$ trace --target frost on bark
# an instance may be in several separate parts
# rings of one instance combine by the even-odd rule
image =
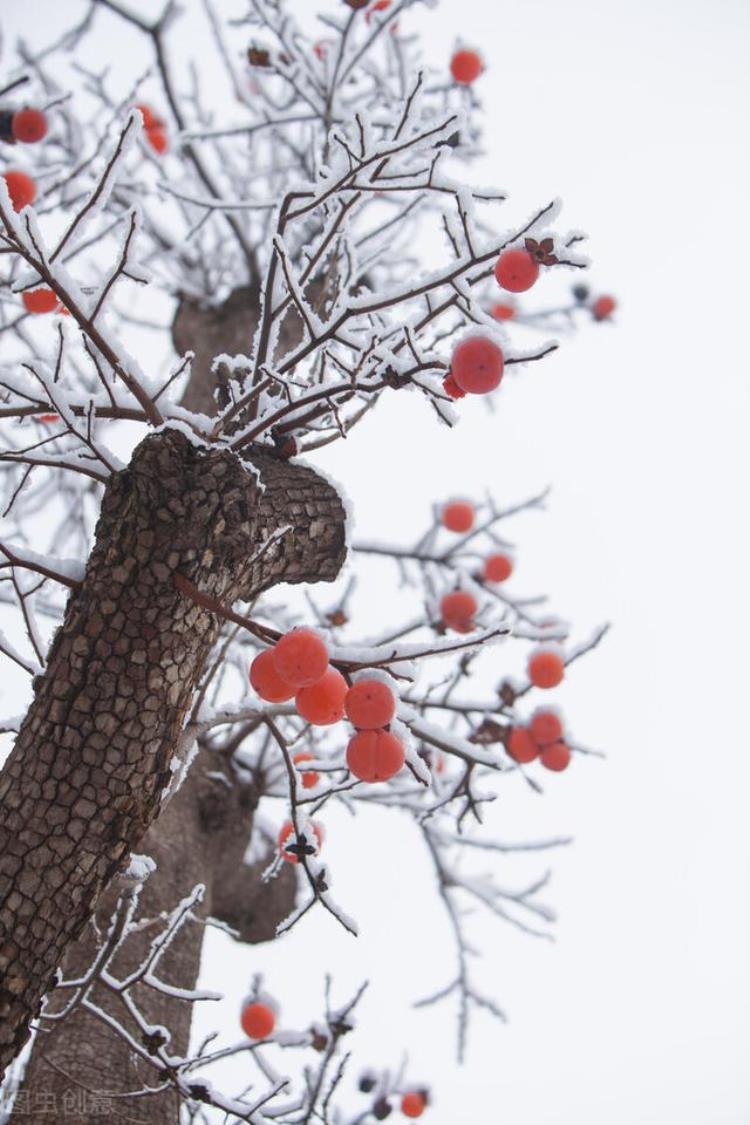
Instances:
[[[182,573],[203,592],[228,604],[253,597],[276,583],[330,580],[336,576],[344,557],[344,511],[337,493],[310,469],[277,460],[267,452],[254,449],[244,462],[231,452],[202,449],[174,429],[149,435],[137,448],[127,469],[112,476],[105,492],[95,540],[82,586],[71,595],[64,621],[53,642],[46,671],[35,683],[35,696],[0,779],[0,1070],[4,1070],[28,1037],[28,1027],[69,945],[80,935],[101,892],[139,844],[158,813],[161,795],[171,776],[170,764],[188,707],[221,625],[217,617],[176,591],[175,574]]]

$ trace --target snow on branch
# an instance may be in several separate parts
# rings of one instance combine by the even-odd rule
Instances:
[[[548,293],[561,274],[579,279],[582,233],[559,228],[560,203],[549,196],[518,217],[501,187],[464,183],[465,168],[482,147],[474,86],[425,65],[407,20],[424,0],[365,6],[347,1],[319,20],[320,38],[310,37],[287,0],[249,0],[243,15],[229,20],[217,0],[202,0],[205,40],[222,64],[210,71],[184,47],[179,5],[171,0],[142,15],[121,0],[93,0],[85,18],[36,56],[26,51],[22,77],[2,91],[3,99],[44,95],[50,134],[35,149],[27,199],[0,176],[0,345],[0,501],[0,609],[15,617],[10,639],[0,632],[0,654],[34,677],[44,669],[47,639],[36,618],[59,624],[68,592],[78,588],[93,539],[103,490],[147,430],[180,429],[201,455],[229,450],[248,465],[257,450],[283,461],[349,436],[385,395],[410,391],[447,427],[458,423],[465,394],[501,395],[504,372],[543,362],[582,321],[609,319],[615,303],[576,283],[568,300],[555,293],[535,309],[525,291]],[[364,534],[351,545],[349,570],[324,607],[315,592],[264,591],[249,605],[230,606],[177,571],[174,584],[185,599],[216,615],[219,636],[179,735],[162,802],[174,797],[198,750],[214,756],[217,785],[252,785],[258,808],[251,848],[270,881],[290,862],[300,877],[300,903],[278,928],[285,933],[316,909],[356,937],[358,924],[333,897],[323,818],[334,807],[404,813],[430,856],[455,948],[456,972],[426,1003],[457,1001],[459,1055],[465,1050],[471,1013],[478,1008],[506,1017],[470,971],[470,906],[525,933],[550,939],[555,915],[540,899],[550,875],[499,878],[498,865],[569,844],[567,837],[505,844],[486,833],[486,811],[498,795],[526,785],[533,793],[588,755],[548,694],[607,631],[574,648],[571,626],[524,584],[523,558],[506,531],[516,518],[544,507],[547,492],[503,506],[491,498],[436,505],[422,533],[410,544],[377,543]],[[207,923],[200,915],[201,886],[157,919],[149,951],[127,975],[117,974],[115,957],[139,931],[136,907],[154,864],[134,855],[123,877],[124,890],[87,972],[59,983],[39,1021],[58,1022],[82,1006],[148,1066],[156,1089],[175,1089],[196,1121],[208,1106],[238,1121],[345,1121],[336,1107],[349,1054],[340,1049],[362,992],[309,1027],[212,1047],[213,1038],[184,1059],[170,1051],[170,1029],[149,1024],[138,996],[158,993],[186,1005],[218,998],[214,993],[166,983],[159,964],[178,931]],[[278,645],[300,626],[312,629],[326,652],[320,679],[264,694],[257,661],[277,663]],[[82,61],[93,27],[103,35],[137,35],[148,52],[148,69],[123,85],[113,73]],[[364,637],[357,621],[373,590],[362,577],[380,560],[383,590],[393,581],[411,595],[404,617],[389,621],[386,595],[380,636]],[[253,1086],[234,1097],[217,1091],[204,1072],[230,1054],[245,1054],[258,1072]],[[402,1071],[373,1078],[367,1112],[382,1120],[405,1088]],[[386,701],[374,724],[349,715],[358,691]],[[274,1070],[275,1056],[312,1050],[300,1079]],[[252,562],[287,545],[295,530],[290,522],[266,538]],[[332,716],[303,693],[325,677],[333,684]],[[145,337],[174,345],[159,371]],[[120,1019],[96,999],[102,990],[122,1008]],[[188,409],[186,393],[202,393],[201,409]],[[525,276],[504,277],[508,261]],[[16,647],[23,629],[29,656]]]

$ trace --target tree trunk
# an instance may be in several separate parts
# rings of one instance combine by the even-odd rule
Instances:
[[[307,468],[278,460],[258,449],[244,463],[231,453],[196,447],[176,429],[148,436],[136,450],[128,468],[112,477],[106,488],[95,541],[82,586],[71,595],[64,621],[53,642],[46,671],[35,683],[35,696],[0,779],[0,1073],[28,1039],[28,1029],[66,951],[81,934],[100,895],[154,822],[184,719],[220,627],[220,620],[176,591],[173,578],[180,571],[200,589],[227,604],[252,597],[276,583],[332,580],[344,560],[344,509],[333,488]],[[184,971],[196,973],[199,956],[192,948]],[[107,1075],[97,1088],[108,1088]]]
[[[258,794],[252,787],[215,777],[220,764],[209,750],[200,750],[185,781],[141,841],[140,848],[158,864],[144,885],[135,917],[140,921],[157,918],[191,893],[195,885],[202,882],[207,891],[193,912],[201,920],[184,924],[155,970],[159,979],[185,990],[195,987],[199,972],[205,919],[212,915],[235,927],[242,941],[259,941],[273,938],[276,926],[293,908],[296,891],[295,871],[286,864],[279,877],[267,885],[259,880],[268,858],[248,866],[243,863]],[[130,1122],[146,1125],[177,1125],[181,1100],[173,1088],[135,1098],[122,1095],[161,1087],[156,1070],[146,1057],[152,1049],[173,1056],[187,1053],[193,1004],[136,984],[130,993],[151,1025],[167,1028],[172,1037],[164,1046],[144,1038],[119,997],[98,984],[91,990],[90,999],[129,1031],[144,1054],[139,1055],[86,1008],[77,1007],[59,1023],[44,1022],[33,1048],[10,1125],[18,1125],[36,1117],[49,1121],[55,1112],[69,1125],[88,1125],[99,1114],[122,1115]],[[116,877],[98,901],[96,915],[100,938],[90,923],[69,949],[64,964],[66,979],[82,977],[103,945],[119,895],[124,891],[123,880]],[[120,980],[143,962],[160,927],[152,925],[127,937],[114,959],[110,970]],[[51,992],[45,1014],[56,1012],[71,998],[68,991],[62,994]]]
[[[173,343],[178,356],[192,351],[191,376],[180,405],[191,411],[212,415],[216,412],[215,392],[217,381],[211,369],[214,358],[220,354],[231,355],[248,353],[258,321],[260,291],[247,286],[233,291],[222,305],[207,306],[185,298],[179,302],[172,328]],[[286,316],[285,321],[285,347],[290,348],[302,336],[297,324],[295,334],[291,339],[292,317]]]

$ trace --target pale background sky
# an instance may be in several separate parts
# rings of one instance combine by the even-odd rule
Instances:
[[[581,741],[607,750],[607,761],[586,760],[547,782],[544,798],[508,784],[490,819],[491,834],[508,838],[573,833],[575,846],[552,856],[556,876],[545,898],[560,910],[556,945],[533,942],[497,924],[477,925],[485,956],[482,980],[511,1015],[507,1027],[476,1017],[466,1066],[455,1069],[452,1011],[412,1012],[408,1003],[445,982],[451,974],[449,931],[431,892],[429,867],[407,822],[394,815],[388,852],[368,853],[365,817],[351,825],[342,813],[325,817],[336,896],[358,919],[364,936],[356,944],[321,915],[267,950],[234,949],[214,938],[205,983],[231,994],[224,1011],[233,1035],[236,1007],[250,973],[261,968],[283,1001],[286,1025],[299,1027],[315,1013],[324,971],[334,966],[341,999],[367,974],[373,983],[353,1046],[358,1064],[394,1065],[407,1045],[412,1076],[432,1083],[436,1102],[424,1119],[438,1125],[741,1125],[750,1123],[750,847],[747,824],[750,747],[747,734],[748,664],[747,424],[745,215],[750,181],[747,141],[749,5],[738,0],[443,0],[437,10],[418,9],[410,22],[427,26],[429,59],[447,58],[456,33],[484,50],[488,68],[479,88],[487,111],[487,158],[467,175],[509,189],[517,216],[558,195],[566,201],[563,222],[588,230],[594,286],[615,292],[621,304],[614,324],[587,328],[552,359],[505,383],[493,418],[475,402],[462,403],[463,423],[453,435],[428,424],[413,396],[392,396],[351,442],[335,447],[319,462],[347,485],[363,535],[406,541],[432,501],[457,491],[480,497],[487,486],[508,503],[553,481],[549,511],[519,524],[519,592],[549,591],[555,607],[586,630],[608,618],[615,627],[605,646],[572,673],[559,695]],[[67,6],[33,0],[6,7],[5,33],[46,31]],[[544,865],[508,861],[508,882]],[[214,1007],[202,1017],[207,1028],[221,1018]]]

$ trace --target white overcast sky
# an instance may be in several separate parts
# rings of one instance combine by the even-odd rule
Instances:
[[[488,68],[479,85],[487,114],[487,157],[466,176],[508,189],[516,217],[559,195],[566,202],[562,222],[589,232],[593,286],[613,292],[620,302],[615,324],[588,327],[553,358],[505,382],[493,417],[474,401],[462,404],[463,422],[452,435],[431,425],[412,396],[393,396],[352,441],[335,446],[319,462],[347,485],[363,535],[406,541],[427,517],[430,501],[456,492],[481,497],[487,487],[508,503],[553,482],[548,514],[528,516],[518,528],[518,592],[549,591],[554,607],[587,631],[603,619],[615,626],[605,646],[572,673],[559,695],[582,743],[606,749],[607,761],[583,760],[546,783],[543,798],[509,784],[491,815],[489,833],[509,839],[571,832],[576,845],[553,856],[555,878],[546,898],[560,910],[556,944],[534,942],[498,925],[477,927],[485,958],[483,979],[511,1016],[505,1028],[480,1015],[474,1026],[467,1065],[455,1068],[452,1009],[412,1012],[409,1003],[450,978],[450,940],[416,836],[399,817],[387,825],[388,841],[377,854],[367,847],[367,821],[329,815],[327,849],[338,899],[358,918],[364,935],[357,944],[320,916],[271,948],[247,951],[212,938],[204,983],[227,990],[226,1017],[233,1029],[238,999],[251,972],[261,968],[283,1001],[290,1026],[311,1017],[326,969],[335,968],[342,997],[366,975],[374,982],[353,1047],[361,1064],[393,1065],[408,1045],[411,1074],[434,1085],[433,1125],[747,1125],[750,1120],[750,893],[748,689],[748,409],[746,217],[750,184],[747,137],[750,6],[741,0],[444,0],[436,10],[418,9],[409,22],[424,26],[430,61],[446,59],[456,36],[483,49]],[[30,0],[3,6],[4,33],[22,31],[36,41],[78,4]],[[508,883],[540,867],[508,862]],[[393,576],[382,571],[382,605]],[[200,1026],[217,1022],[214,1008]]]

